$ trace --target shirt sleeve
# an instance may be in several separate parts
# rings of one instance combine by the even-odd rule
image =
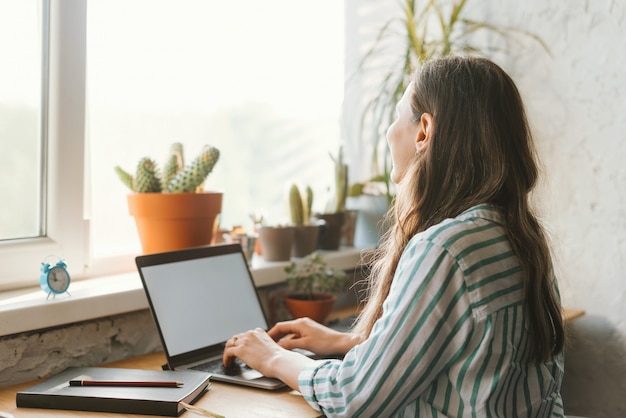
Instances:
[[[415,236],[408,244],[401,258],[388,296],[383,306],[383,315],[376,323],[368,339],[350,350],[342,361],[332,360],[317,361],[316,365],[302,370],[298,382],[301,393],[312,407],[328,416],[389,416],[397,413],[420,396],[447,366],[460,356],[472,334],[473,326],[470,303],[467,296],[463,274],[453,256],[440,246]]]

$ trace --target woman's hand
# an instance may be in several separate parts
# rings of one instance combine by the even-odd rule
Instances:
[[[294,389],[298,389],[297,381],[300,371],[305,367],[314,364],[315,361],[301,354],[287,350],[278,345],[264,330],[258,328],[235,336],[227,341],[223,357],[223,362],[226,368],[231,365],[235,357],[239,358],[250,367],[258,371],[267,377],[273,377],[281,380]]]
[[[301,318],[293,320],[279,323],[268,331],[268,335],[274,340],[283,348],[289,350],[296,348],[308,350],[318,355],[334,355],[339,354],[344,355],[353,347],[360,342],[359,338],[353,334],[340,332],[327,327],[316,322],[308,318]]]
[[[278,323],[270,331],[266,332],[259,328],[237,335],[227,341],[223,356],[223,362],[226,367],[230,366],[236,357],[252,368],[266,376],[280,379],[292,388],[298,390],[297,381],[300,371],[305,367],[315,365],[315,360],[290,350],[297,348],[304,349],[320,355],[345,354],[361,340],[354,335],[333,330],[307,318],[301,318],[295,320]]]
[[[267,360],[280,355],[281,351],[286,351],[272,340],[264,330],[259,328],[234,336],[227,341],[223,357],[223,362],[225,367],[229,367],[232,363],[235,357],[239,358],[250,367],[269,377],[274,377],[272,371],[267,368],[269,363]]]

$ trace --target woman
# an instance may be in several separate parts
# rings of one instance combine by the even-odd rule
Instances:
[[[371,275],[370,297],[352,332],[342,334],[305,319],[279,323],[266,333],[258,329],[231,338],[223,354],[226,365],[236,356],[265,375],[280,378],[291,387],[300,391],[313,408],[328,416],[525,417],[556,417],[564,415],[560,391],[563,372],[564,329],[548,245],[542,229],[527,203],[538,174],[531,137],[520,95],[512,80],[501,68],[484,58],[452,57],[428,61],[419,71],[397,106],[397,117],[386,133],[393,163],[391,178],[399,187],[391,215],[394,222],[377,252]],[[304,348],[321,355],[341,352],[343,360],[313,360],[288,349]]]

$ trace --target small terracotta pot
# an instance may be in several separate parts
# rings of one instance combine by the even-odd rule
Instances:
[[[277,227],[263,226],[258,229],[258,233],[261,247],[262,256],[267,261],[289,261],[291,257],[291,253],[295,235],[295,228],[292,226]]]
[[[325,293],[316,295],[319,299],[310,300],[301,298],[297,295],[290,295],[284,298],[284,301],[287,309],[293,318],[297,318],[308,317],[320,323],[323,323],[333,308],[337,297],[331,294]]]
[[[218,192],[204,192],[202,193],[136,193],[128,195],[128,201],[129,213],[134,217],[144,254],[168,251],[191,247],[213,244],[217,234],[218,216],[221,212],[223,194]]]

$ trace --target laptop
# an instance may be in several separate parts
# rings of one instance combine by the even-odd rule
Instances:
[[[136,263],[160,337],[167,361],[166,367],[172,370],[192,369],[210,372],[213,380],[273,390],[284,387],[284,383],[277,379],[269,378],[250,368],[237,359],[233,367],[223,368],[222,357],[226,341],[234,335],[256,328],[269,329],[268,323],[240,244],[230,244],[200,247],[161,253],[136,256]]]

